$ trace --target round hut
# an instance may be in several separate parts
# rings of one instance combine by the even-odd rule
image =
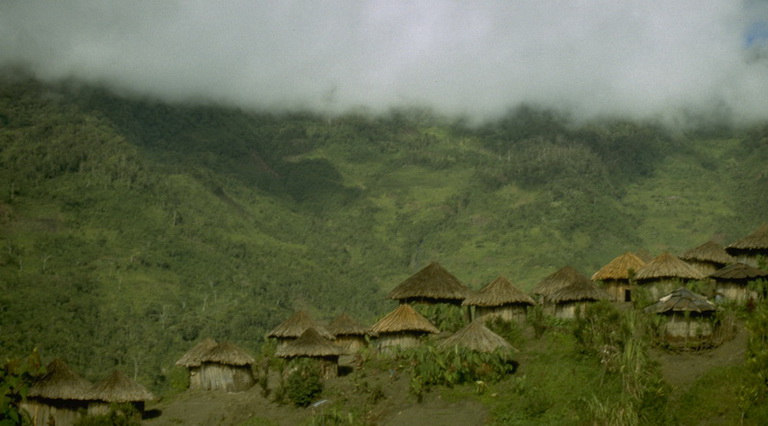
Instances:
[[[600,282],[612,301],[617,302],[632,302],[632,286],[636,272],[645,265],[645,261],[631,252],[627,252],[617,257],[593,274],[591,278],[593,282]]]
[[[566,266],[547,276],[534,287],[531,293],[540,300],[567,286],[580,281],[588,280],[586,277],[570,266]]]
[[[83,413],[87,410],[91,397],[92,383],[75,373],[63,360],[56,358],[46,368],[46,374],[34,381],[28,391],[26,400],[22,402],[20,407],[28,413],[34,426],[44,426],[52,424],[59,425],[72,425],[81,418]]]
[[[136,408],[139,421],[144,412],[144,406],[146,401],[155,399],[154,395],[143,386],[128,377],[120,371],[115,371],[108,377],[93,386],[91,396],[92,400],[88,407],[88,415],[99,415],[108,414],[110,410],[110,404],[115,403],[128,403],[132,405]]]
[[[418,346],[421,337],[428,334],[436,334],[440,332],[429,320],[417,312],[409,304],[401,304],[396,309],[385,316],[370,328],[370,333],[377,337],[377,344],[379,351],[386,352],[394,348],[406,348]]]
[[[677,257],[688,263],[704,275],[708,276],[727,265],[732,264],[737,262],[735,258],[727,253],[724,247],[712,241],[709,241],[705,243],[689,250]]]
[[[278,348],[282,347],[291,341],[296,339],[300,336],[309,328],[313,328],[322,336],[327,339],[333,339],[333,335],[321,325],[312,319],[306,311],[298,311],[290,317],[280,324],[267,334],[267,338],[272,338],[278,340]]]
[[[484,320],[498,318],[508,321],[525,322],[528,307],[535,305],[534,300],[525,293],[512,284],[509,280],[502,276],[500,276],[477,292],[468,295],[461,305],[466,306],[475,306],[475,320]]]
[[[329,325],[328,330],[334,337],[334,343],[341,348],[342,354],[354,354],[367,345],[366,337],[368,332],[367,328],[358,322],[346,313],[342,313]]]
[[[397,300],[401,303],[420,303],[431,304],[442,303],[456,305],[460,305],[470,291],[468,287],[464,285],[452,274],[436,262],[433,262],[405,280],[397,286],[389,293],[388,298]]]
[[[342,352],[340,347],[320,335],[316,329],[310,327],[297,339],[290,342],[276,351],[275,356],[288,359],[297,358],[310,358],[316,360],[321,370],[321,377],[326,379],[333,378],[338,376],[338,359]]]
[[[252,365],[256,360],[246,352],[231,342],[221,342],[204,354],[201,359],[200,376],[200,383],[201,389],[210,390],[224,390],[230,392],[244,391],[252,387],[255,382],[252,371]]]
[[[498,350],[505,351],[503,350],[518,351],[512,345],[503,338],[486,327],[483,320],[475,320],[440,343],[439,348],[447,349],[459,346],[477,352],[490,353]]]
[[[676,257],[668,252],[664,252],[649,262],[639,270],[635,276],[635,280],[640,287],[647,289],[652,299],[657,301],[660,296],[670,292],[682,283],[706,279],[706,276],[692,266]]]
[[[188,370],[189,380],[189,390],[196,390],[201,389],[200,376],[200,369],[203,357],[207,352],[215,347],[218,343],[214,340],[210,338],[206,338],[187,351],[175,364],[175,365],[186,368]]]
[[[576,312],[584,309],[585,306],[596,301],[610,299],[608,293],[598,287],[583,275],[582,278],[567,286],[563,287],[556,291],[545,297],[546,304],[550,313],[557,318],[571,319],[576,317]]]
[[[743,263],[756,268],[760,268],[760,261],[768,257],[768,222],[760,226],[757,230],[743,238],[727,246],[725,249],[728,254],[736,258],[738,262]]]
[[[750,299],[755,300],[760,296],[756,291],[750,290],[748,284],[755,280],[768,280],[768,272],[753,267],[742,263],[736,263],[724,267],[713,273],[709,277],[715,281],[716,294],[726,299],[744,302]]]
[[[667,321],[663,326],[663,334],[668,342],[674,344],[681,343],[685,344],[694,343],[700,343],[709,339],[713,332],[712,320],[716,311],[715,305],[703,296],[694,293],[684,288],[680,288],[660,298],[656,303],[645,308],[644,311],[667,317]]]

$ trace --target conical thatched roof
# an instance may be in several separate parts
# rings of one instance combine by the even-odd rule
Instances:
[[[46,368],[46,374],[34,382],[29,389],[27,396],[51,399],[74,400],[90,400],[92,383],[76,374],[63,360],[56,358]]]
[[[716,311],[715,305],[703,296],[692,292],[685,288],[680,288],[663,297],[657,302],[645,308],[646,312],[660,313],[677,312],[695,312],[699,313]]]
[[[517,350],[503,338],[492,331],[485,326],[482,320],[476,320],[455,333],[449,337],[439,345],[442,348],[448,348],[456,346],[460,346],[478,352],[492,352],[496,350]]]
[[[179,366],[187,368],[194,367],[199,367],[201,364],[201,359],[206,353],[217,345],[216,341],[210,338],[206,338],[194,346],[185,353],[175,364]]]
[[[299,311],[273,329],[266,337],[289,339],[292,338],[298,338],[307,328],[315,328],[321,336],[329,339],[333,337],[323,326],[317,323],[304,311]]]
[[[368,329],[358,322],[346,313],[342,313],[328,326],[329,332],[335,336],[363,336],[367,334]]]
[[[324,338],[313,328],[309,328],[298,338],[290,342],[286,345],[278,349],[275,353],[276,356],[285,358],[298,357],[324,357],[339,356],[341,353],[341,349],[330,341]]]
[[[731,256],[726,252],[724,247],[712,241],[709,241],[701,245],[691,249],[679,256],[680,259],[686,261],[692,261],[712,263],[723,265],[731,264],[736,262],[735,258]]]
[[[409,304],[402,304],[397,308],[388,314],[371,327],[370,331],[372,334],[387,333],[411,332],[434,333],[439,333],[439,330],[426,318],[417,312]]]
[[[592,280],[595,281],[613,280],[622,281],[627,281],[634,276],[635,273],[647,263],[636,255],[630,252],[627,252],[615,258],[592,275]]]
[[[256,362],[254,358],[242,349],[230,342],[222,342],[212,348],[202,356],[201,361],[203,363],[207,362],[223,364],[225,365],[240,366],[250,365]]]
[[[115,371],[110,376],[93,386],[92,391],[92,399],[95,400],[113,403],[138,402],[152,400],[155,398],[153,394],[140,384],[127,377],[126,375],[119,371]]]
[[[534,305],[535,303],[533,299],[515,286],[505,277],[500,276],[477,292],[469,294],[461,305],[468,306],[494,307],[512,304],[519,304]]]
[[[532,293],[536,295],[546,296],[550,295],[560,289],[579,282],[585,282],[589,283],[589,279],[570,266],[566,266],[548,276],[533,288]]]
[[[671,278],[699,280],[707,278],[692,266],[667,252],[666,251],[649,262],[638,271],[635,277],[637,281]]]
[[[580,280],[558,290],[545,297],[548,301],[555,303],[586,301],[594,301],[608,299],[609,295],[603,290],[590,281],[585,279],[586,280]]]
[[[733,255],[754,250],[768,250],[768,222],[759,227],[756,231],[737,241],[727,246],[726,250],[729,254]]]
[[[453,275],[436,262],[433,262],[408,278],[396,287],[389,293],[388,298],[403,301],[454,301],[458,303],[465,299],[470,289],[464,285]]]
[[[768,272],[750,266],[742,263],[736,263],[724,267],[711,274],[709,276],[717,281],[749,281],[768,278]]]

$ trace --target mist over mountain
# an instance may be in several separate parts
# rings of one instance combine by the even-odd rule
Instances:
[[[693,116],[747,123],[768,118],[768,84],[765,61],[748,60],[747,31],[763,11],[759,3],[727,0],[643,1],[519,1],[447,2],[367,1],[297,2],[228,1],[223,4],[197,1],[131,2],[72,1],[51,3],[14,0],[0,4],[0,65],[23,66],[43,80],[75,79],[128,94],[155,97],[163,101],[208,102],[259,110],[308,110],[330,114],[354,111],[381,112],[394,107],[423,106],[444,114],[461,115],[478,120],[494,119],[522,103],[566,112],[577,118],[592,118],[605,115],[636,119],[662,119],[671,122]]]

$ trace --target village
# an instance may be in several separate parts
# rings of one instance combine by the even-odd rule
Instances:
[[[728,303],[751,306],[764,297],[765,286],[757,285],[768,278],[768,272],[760,268],[768,254],[768,224],[724,247],[710,240],[677,256],[666,252],[648,260],[642,253],[622,253],[588,278],[568,265],[544,278],[527,294],[501,275],[478,291],[473,291],[437,262],[432,262],[395,287],[387,296],[400,304],[370,327],[343,313],[326,326],[312,319],[306,311],[299,311],[276,326],[265,337],[275,345],[271,357],[312,363],[324,381],[362,366],[360,352],[365,351],[379,358],[393,357],[427,342],[444,351],[459,350],[487,354],[502,354],[505,360],[512,360],[517,349],[486,325],[491,321],[506,321],[524,326],[537,309],[545,315],[564,321],[576,319],[589,305],[605,301],[625,310],[635,309],[659,317],[657,334],[670,350],[706,350],[722,343],[733,324],[724,324],[715,320],[721,304]],[[85,416],[105,415],[117,404],[129,404],[134,407],[137,420],[144,416],[146,404],[156,398],[148,389],[119,371],[94,384],[83,378],[60,359],[54,359],[32,385],[20,408],[26,412],[34,425],[73,425]],[[188,371],[188,391],[244,392],[266,379],[254,356],[234,343],[205,338],[179,357],[176,365]],[[439,325],[447,324],[445,312],[453,312],[461,323],[457,331],[446,333]],[[513,373],[516,366],[511,363],[506,373]],[[289,368],[279,374],[288,375]]]

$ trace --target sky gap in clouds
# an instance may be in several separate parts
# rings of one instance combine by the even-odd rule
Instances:
[[[460,2],[444,1],[183,1],[114,1],[76,0],[56,2],[5,0],[0,6],[0,65],[24,64],[42,79],[76,78],[127,92],[173,101],[204,100],[264,110],[308,109],[332,114],[358,109],[375,112],[401,106],[430,107],[441,113],[463,115],[478,119],[493,118],[522,103],[561,109],[584,119],[608,114],[643,119],[675,114],[684,109],[703,114],[718,112],[737,122],[768,119],[768,67],[765,61],[747,59],[746,30],[765,13],[764,1],[741,2],[736,0],[625,1],[583,0],[561,1],[533,0]]]

